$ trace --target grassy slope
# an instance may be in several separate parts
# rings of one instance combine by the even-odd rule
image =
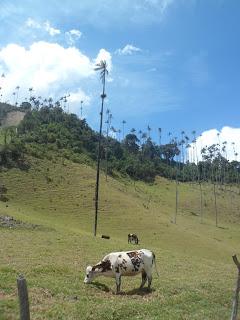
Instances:
[[[101,179],[100,206],[98,238],[92,236],[94,210],[94,193],[95,171],[87,166],[75,164],[65,161],[64,166],[59,159],[54,162],[34,159],[30,170],[25,172],[14,169],[0,174],[1,180],[7,185],[10,201],[6,204],[0,202],[0,214],[8,214],[24,221],[42,225],[44,228],[37,230],[10,230],[0,229],[0,319],[18,319],[18,304],[16,296],[16,275],[24,272],[28,281],[31,306],[32,319],[195,319],[228,319],[231,311],[232,289],[235,285],[236,269],[230,257],[234,253],[240,253],[239,212],[240,202],[236,193],[230,200],[229,192],[218,191],[218,201],[220,228],[214,226],[214,210],[211,186],[204,186],[204,223],[200,224],[199,211],[199,195],[198,186],[180,185],[180,208],[176,226],[171,221],[175,208],[175,184],[159,177],[154,185],[150,186],[140,182],[134,184],[128,180],[117,181],[109,178],[107,184],[103,175]],[[114,296],[115,285],[113,279],[99,278],[94,284],[87,286],[83,284],[85,265],[95,263],[108,252],[136,248],[127,244],[127,232],[136,232],[140,238],[140,247],[150,248],[156,253],[160,279],[154,272],[153,291],[149,294],[136,291],[140,283],[140,276],[133,278],[123,278],[122,285],[123,295]],[[111,235],[111,240],[101,240],[100,234]]]

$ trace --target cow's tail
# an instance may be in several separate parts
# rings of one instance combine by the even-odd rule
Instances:
[[[154,253],[152,253],[153,255],[153,261],[157,275],[159,278],[159,273],[157,269],[156,261],[156,257]]]

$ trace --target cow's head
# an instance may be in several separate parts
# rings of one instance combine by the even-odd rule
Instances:
[[[87,283],[91,283],[92,279],[93,281],[94,275],[94,271],[91,269],[93,269],[92,266],[87,266],[86,271],[85,280],[84,278],[84,283],[89,284]]]

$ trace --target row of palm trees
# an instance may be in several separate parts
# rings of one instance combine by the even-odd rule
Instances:
[[[202,148],[201,141],[201,135],[199,136],[200,142],[200,149],[199,151],[196,137],[196,131],[192,130],[192,142],[183,130],[181,133],[180,138],[174,137],[170,131],[168,134],[169,143],[175,143],[179,148],[179,153],[175,162],[177,161],[177,166],[175,165],[177,172],[175,176],[176,187],[175,198],[175,203],[176,203],[173,223],[177,223],[179,200],[179,178],[181,163],[186,165],[192,167],[192,182],[199,184],[200,212],[201,223],[203,221],[203,183],[200,172],[200,165],[203,160],[209,161],[209,158],[207,159],[206,151],[210,152],[210,161],[214,161],[217,156],[224,159],[228,162],[227,145],[227,141],[220,143],[220,135],[218,132],[218,143],[209,148],[206,146]],[[218,174],[217,169],[212,175],[211,181],[213,185],[215,216],[215,224],[217,228],[219,225],[218,209],[217,198],[217,189],[219,183],[226,184],[226,181],[222,181],[218,180]],[[107,117],[106,124],[107,124],[106,135],[108,139],[109,132],[118,133],[118,139],[120,140],[121,129],[115,129],[112,125],[112,115],[108,108],[106,112]],[[148,124],[146,133],[139,129],[138,134],[140,144],[145,143],[147,139],[151,139],[151,132],[152,130]],[[97,70],[101,72],[101,78],[103,82],[103,93],[105,93],[105,77],[107,74],[107,63],[102,61],[98,66]],[[158,141],[160,147],[162,144],[162,129],[158,127]],[[122,141],[125,137],[125,129],[126,121],[122,119]],[[235,142],[231,143],[236,162],[238,154],[235,147]],[[95,218],[95,225],[94,234],[96,237],[97,227],[97,207],[96,205]],[[96,190],[99,188],[99,164],[98,166]],[[101,124],[102,126],[103,107],[104,99],[102,95]],[[130,132],[136,135],[136,129],[132,128]],[[100,144],[102,131],[100,129],[99,142]],[[226,170],[227,167],[222,166],[219,170]],[[237,170],[237,181],[239,184],[239,174]],[[230,192],[232,195],[231,184],[230,186]],[[94,198],[97,204],[98,198]],[[99,162],[100,160],[100,150],[99,152]],[[107,176],[107,169],[106,171],[106,178]]]
[[[57,101],[53,102],[53,98],[44,98],[41,96],[35,96],[34,93],[34,88],[29,86],[28,90],[29,94],[29,97],[25,97],[24,102],[29,102],[33,107],[38,108],[48,105],[49,107],[58,106],[62,107],[64,111],[69,111],[68,99],[70,96],[70,94],[67,94],[59,98]],[[7,103],[17,107],[22,104],[19,101],[19,96],[20,86],[18,85],[12,93],[11,96],[12,98],[5,100],[3,98],[3,86],[0,86],[0,102],[5,103]],[[82,108],[83,101],[82,99],[81,104],[81,117],[82,119],[82,114],[83,106]],[[5,74],[2,74],[1,78],[6,78]]]

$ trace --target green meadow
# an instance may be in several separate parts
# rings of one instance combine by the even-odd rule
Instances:
[[[29,224],[37,225],[36,229],[22,226],[15,228],[0,227],[0,320],[19,320],[19,310],[16,281],[18,274],[24,274],[28,283],[31,319],[137,319],[160,320],[183,319],[216,320],[229,319],[231,314],[233,290],[235,286],[237,271],[232,259],[233,254],[240,254],[240,210],[239,189],[226,187],[217,187],[217,205],[220,225],[215,226],[215,215],[213,185],[203,184],[203,216],[201,222],[200,211],[200,193],[198,184],[180,183],[178,187],[179,191],[179,205],[176,224],[173,223],[175,208],[175,182],[158,177],[153,184],[147,184],[120,177],[105,179],[105,175],[101,174],[100,195],[100,206],[97,237],[93,237],[95,170],[91,167],[53,157],[49,160],[32,158],[29,170],[10,169],[0,172],[0,180],[7,188],[8,202],[0,202],[0,215],[8,215]],[[140,276],[122,278],[121,295],[115,295],[115,279],[99,277],[90,286],[83,283],[86,266],[97,263],[105,254],[112,251],[131,250],[136,248],[146,248],[155,251],[159,278],[154,270],[152,292],[138,290],[141,281]],[[140,241],[139,246],[127,244],[127,235],[130,231],[138,234]],[[102,239],[101,234],[110,235],[110,240]]]

